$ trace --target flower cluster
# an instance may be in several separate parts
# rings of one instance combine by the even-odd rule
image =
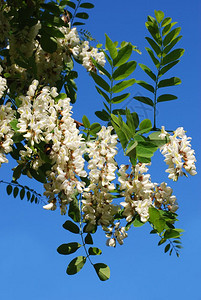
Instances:
[[[8,102],[4,105],[0,105],[0,167],[2,163],[7,163],[8,161],[8,159],[4,155],[12,151],[12,147],[13,142],[12,138],[14,134],[14,132],[11,127],[10,124],[14,117],[14,111],[11,106],[11,104],[12,103]]]
[[[110,126],[107,128],[103,126],[101,130],[99,131],[97,140],[93,141],[87,143],[87,150],[89,157],[88,166],[90,183],[88,187],[84,190],[82,203],[83,203],[82,209],[84,213],[84,220],[90,224],[87,225],[97,225],[108,226],[113,223],[114,217],[118,209],[117,205],[112,204],[113,197],[111,193],[115,188],[114,184],[112,182],[115,178],[115,172],[117,168],[114,158],[117,152],[116,148],[117,140],[117,134],[110,134],[113,128]]]
[[[1,99],[4,93],[7,88],[7,83],[6,79],[1,76],[0,77],[0,99]],[[0,64],[0,75],[2,73],[3,69]]]
[[[120,183],[120,189],[123,190],[121,194],[125,197],[125,201],[120,203],[124,208],[123,214],[128,222],[131,222],[136,214],[139,214],[142,222],[146,222],[149,218],[149,207],[154,206],[160,209],[162,208],[174,212],[177,210],[178,206],[176,201],[176,197],[172,195],[172,189],[164,182],[159,185],[151,182],[150,174],[145,174],[148,170],[145,164],[138,163],[134,168],[133,166],[130,174],[125,173],[129,166],[121,165],[119,172],[120,175],[118,179]]]
[[[196,159],[194,154],[195,154],[194,150],[191,149],[191,144],[190,142],[191,138],[186,136],[184,129],[181,127],[177,128],[174,132],[173,135],[170,135],[166,132],[164,127],[162,127],[161,139],[168,135],[169,141],[170,142],[161,147],[161,153],[164,155],[166,164],[168,165],[168,169],[165,171],[169,173],[169,178],[175,180],[173,181],[177,181],[179,176],[186,175],[185,171],[189,173],[190,175],[194,175],[197,174],[195,165]]]
[[[123,245],[123,240],[129,235],[126,232],[126,228],[124,227],[120,227],[120,222],[117,222],[116,224],[106,229],[106,237],[108,238],[106,242],[106,245],[111,247],[115,247],[116,245],[116,241],[121,245]]]

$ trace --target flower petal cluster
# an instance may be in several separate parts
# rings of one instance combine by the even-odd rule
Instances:
[[[1,76],[0,77],[0,99],[1,99],[4,93],[7,88],[7,80]],[[3,69],[0,64],[0,75],[2,73]]]
[[[90,185],[84,190],[83,197],[84,198],[82,201],[83,205],[82,209],[84,213],[84,220],[90,224],[97,225],[108,226],[113,223],[114,217],[119,207],[116,205],[112,204],[113,197],[111,193],[115,188],[114,184],[112,182],[115,178],[115,172],[117,168],[114,158],[117,152],[116,148],[117,142],[117,134],[110,134],[113,129],[110,125],[107,129],[104,125],[97,135],[98,136],[96,140],[87,143],[87,151],[89,156],[88,169],[90,170],[89,175]]]
[[[2,163],[7,163],[8,161],[8,159],[4,155],[12,151],[12,147],[13,142],[12,138],[14,134],[14,132],[10,125],[10,123],[14,118],[15,111],[12,109],[11,104],[12,103],[8,102],[4,105],[0,105],[0,167]]]
[[[145,174],[148,170],[145,164],[138,163],[134,168],[133,166],[130,174],[126,173],[128,166],[126,165],[121,165],[119,171],[120,176],[119,176],[118,180],[120,183],[120,189],[123,190],[121,194],[125,197],[125,201],[120,203],[124,208],[123,214],[128,222],[132,221],[137,212],[140,216],[142,222],[146,222],[149,217],[149,207],[152,206],[152,196],[154,185],[151,181],[149,174]]]
[[[126,232],[126,228],[124,227],[120,227],[120,222],[116,222],[115,225],[113,225],[105,230],[107,231],[106,236],[108,238],[106,242],[106,245],[111,247],[115,247],[116,245],[116,241],[121,245],[123,245],[124,241],[124,239],[129,235]]]
[[[191,138],[186,136],[184,129],[181,127],[177,128],[174,132],[173,135],[169,135],[165,130],[163,126],[161,137],[163,138],[167,135],[169,139],[169,143],[166,144],[160,148],[162,154],[164,155],[166,164],[168,165],[168,169],[165,171],[169,173],[169,178],[175,180],[173,181],[177,181],[179,176],[186,175],[186,173],[184,172],[190,173],[188,174],[193,175],[197,174],[195,165],[196,159],[194,154],[195,154],[194,150],[191,149],[191,144],[190,142]]]

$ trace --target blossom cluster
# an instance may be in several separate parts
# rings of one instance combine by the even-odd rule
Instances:
[[[117,212],[119,208],[117,205],[112,204],[113,196],[111,192],[115,189],[114,183],[111,182],[116,178],[115,172],[117,167],[114,157],[116,155],[117,151],[116,147],[117,143],[117,134],[110,134],[113,129],[110,125],[107,129],[104,125],[97,135],[97,140],[88,142],[86,151],[88,152],[89,159],[88,164],[90,185],[84,189],[82,202],[83,204],[82,210],[84,213],[83,219],[87,222],[89,227],[96,224],[104,226],[108,226],[113,223],[114,216]]]
[[[167,209],[173,212],[177,210],[178,206],[176,201],[176,197],[172,195],[172,189],[164,182],[159,185],[151,182],[150,174],[145,174],[148,170],[147,165],[143,163],[139,163],[134,167],[132,167],[131,173],[127,174],[126,172],[129,166],[125,165],[121,165],[119,172],[120,175],[118,179],[120,183],[121,194],[125,197],[125,201],[120,203],[124,208],[123,214],[128,222],[131,222],[138,213],[142,222],[146,222],[149,218],[149,207],[154,206],[161,209],[162,208]]]
[[[177,128],[174,132],[172,136],[166,132],[164,127],[162,127],[161,139],[167,136],[168,136],[169,140],[169,142],[160,148],[162,154],[164,155],[166,164],[168,165],[168,169],[165,171],[169,173],[169,178],[175,180],[173,181],[177,181],[179,176],[186,175],[185,171],[191,175],[193,175],[197,174],[195,165],[196,159],[194,154],[195,154],[194,150],[191,149],[191,144],[190,142],[191,138],[186,136],[184,129],[181,127]]]

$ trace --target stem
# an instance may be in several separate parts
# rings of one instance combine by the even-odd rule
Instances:
[[[74,13],[71,20],[71,24],[73,24],[74,19],[76,15],[76,14],[81,2],[81,0],[79,0],[74,12]]]
[[[112,112],[112,103],[111,103],[113,92],[112,91],[114,79],[113,78],[113,73],[114,67],[112,63],[112,75],[110,89],[110,115]]]
[[[157,67],[158,72],[157,74],[155,87],[154,92],[154,123],[153,130],[157,131],[156,120],[156,113],[157,97],[158,84],[159,76],[160,72],[162,65],[161,65],[163,57],[163,48],[164,50],[163,44],[163,40],[162,43],[162,44],[160,48],[161,52],[160,60],[159,65],[158,69]],[[161,38],[162,39],[162,36],[160,24],[159,25],[158,23],[159,27]]]
[[[92,266],[93,265],[94,265],[90,258],[90,257],[86,248],[86,246],[83,235],[82,222],[83,224],[82,220],[81,207],[81,199],[78,200],[79,202],[80,218],[80,223],[79,221],[80,227],[80,234],[84,249],[86,254],[86,258],[88,258],[88,259]]]

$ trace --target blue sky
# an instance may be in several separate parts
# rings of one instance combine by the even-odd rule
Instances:
[[[1,239],[0,256],[0,299],[40,300],[67,299],[119,299],[148,300],[185,299],[201,300],[201,261],[200,257],[201,247],[200,232],[201,226],[200,167],[200,124],[200,108],[200,49],[201,45],[200,36],[200,1],[196,0],[192,1],[133,1],[129,0],[121,1],[93,1],[95,8],[91,13],[86,27],[99,42],[104,42],[104,33],[108,34],[113,41],[130,41],[142,50],[142,55],[134,54],[132,58],[153,68],[153,66],[145,50],[147,43],[144,38],[147,34],[145,23],[147,15],[154,15],[154,9],[162,10],[182,27],[181,33],[183,37],[178,46],[185,49],[185,53],[180,62],[168,75],[182,78],[182,85],[169,89],[169,93],[174,93],[178,96],[178,100],[160,104],[158,108],[158,126],[165,125],[172,129],[182,126],[187,130],[187,135],[192,136],[192,146],[196,151],[198,175],[194,177],[182,178],[176,183],[169,181],[165,172],[166,167],[162,157],[159,152],[153,160],[151,170],[152,180],[156,182],[167,181],[172,187],[179,203],[179,220],[178,227],[186,230],[182,238],[184,248],[179,259],[173,253],[171,257],[163,252],[163,246],[157,247],[158,239],[150,234],[150,228],[147,224],[140,228],[132,228],[123,246],[119,246],[114,249],[106,247],[104,234],[100,231],[95,238],[95,246],[100,247],[103,252],[102,256],[93,260],[107,263],[111,269],[111,278],[106,282],[100,282],[88,262],[78,275],[68,277],[65,272],[68,263],[73,258],[59,255],[56,250],[60,244],[75,241],[75,237],[63,229],[62,224],[66,221],[66,216],[60,216],[59,211],[51,212],[43,210],[41,205],[30,204],[17,198],[8,197],[5,192],[5,188],[1,183],[0,235]],[[83,114],[87,115],[91,121],[98,121],[93,112],[100,109],[102,98],[97,94],[92,81],[84,70],[76,67],[81,72],[77,82],[79,90],[77,102],[73,109],[75,119],[81,120]],[[139,116],[153,118],[150,111],[145,112],[138,102],[129,102],[128,107],[139,112]],[[10,166],[15,167],[12,161],[10,165],[3,165],[0,170],[0,179],[11,180]],[[134,74],[135,79],[148,80],[138,66]],[[28,184],[40,193],[44,192],[42,187],[31,180]],[[132,95],[143,94],[144,90],[137,85],[132,88]],[[23,177],[22,184],[28,183]]]

